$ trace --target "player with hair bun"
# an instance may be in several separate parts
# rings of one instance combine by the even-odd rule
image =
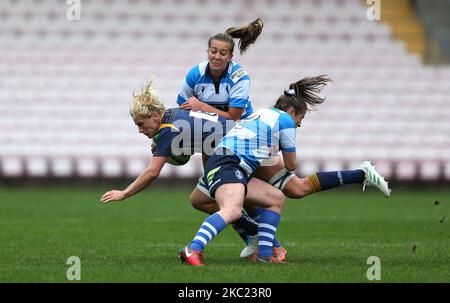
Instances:
[[[177,102],[182,109],[200,110],[206,112],[216,113],[230,120],[237,120],[249,116],[253,111],[249,96],[250,84],[250,78],[245,69],[239,64],[232,60],[235,45],[234,38],[239,39],[239,48],[241,55],[245,52],[251,44],[255,43],[263,28],[263,20],[259,18],[242,27],[232,27],[228,29],[223,33],[219,33],[212,36],[208,39],[207,60],[191,68],[185,77],[178,95]]]
[[[246,164],[246,155],[240,165],[254,172],[252,176],[264,181],[281,190],[287,197],[298,199],[314,193],[348,184],[363,184],[363,191],[367,185],[378,188],[386,197],[390,197],[390,190],[388,184],[369,161],[364,161],[358,169],[353,170],[322,172],[314,173],[303,179],[294,174],[296,165],[289,165],[285,163],[296,163],[296,153],[282,153],[282,157],[265,163],[261,162],[257,167]],[[294,109],[296,113],[300,113],[304,115],[309,111],[313,110],[326,99],[320,95],[321,90],[330,80],[327,76],[321,75],[316,77],[308,77],[291,84],[277,100],[273,107],[283,111]],[[216,213],[220,208],[218,204],[214,202],[203,179],[200,179],[196,189],[191,193],[190,200],[193,207],[209,214]],[[258,238],[255,232],[235,228],[247,244],[241,254],[242,258],[253,257],[258,248]],[[280,260],[285,260],[287,252],[274,237],[273,246],[274,255]],[[258,223],[262,210],[258,208],[246,208],[248,215]],[[276,155],[276,150],[266,154],[265,162]],[[249,149],[248,153],[256,152]],[[252,115],[247,119],[251,119],[255,115]]]
[[[186,75],[178,95],[177,102],[181,108],[215,113],[228,119],[236,121],[247,117],[254,112],[249,95],[251,78],[240,64],[232,60],[235,46],[234,39],[239,39],[238,49],[241,55],[245,53],[250,45],[254,44],[262,31],[264,24],[261,18],[257,19],[241,27],[230,27],[223,33],[217,33],[208,39],[207,60],[193,67]],[[233,228],[238,232],[245,243],[250,243],[247,234],[252,234],[257,231],[253,221],[244,214],[242,220],[233,224]],[[214,204],[204,207],[203,195],[197,197],[191,197],[192,205],[196,208],[210,214],[216,210]],[[276,242],[275,250],[279,250],[278,255],[283,256],[285,250]],[[240,222],[248,222],[247,228],[241,226]],[[207,155],[203,155],[203,163],[206,163]]]
[[[297,167],[295,140],[295,129],[299,127],[306,111],[306,105],[297,101],[291,103],[287,98],[276,104],[285,110],[275,108],[258,110],[248,117],[237,122],[235,126],[225,135],[214,152],[208,159],[205,165],[205,171],[200,184],[194,191],[199,191],[216,200],[218,207],[217,211],[211,214],[201,225],[190,244],[179,251],[180,260],[192,266],[203,266],[203,252],[207,244],[215,237],[229,224],[238,220],[245,203],[247,207],[255,206],[259,207],[260,215],[258,222],[258,248],[253,259],[266,263],[281,263],[285,261],[274,254],[273,249],[276,231],[280,221],[284,203],[284,195],[281,191],[267,183],[251,176],[265,159],[269,159],[273,149],[279,147],[285,157],[285,168],[294,171]]]

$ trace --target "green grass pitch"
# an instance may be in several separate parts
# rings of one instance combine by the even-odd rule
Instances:
[[[81,282],[349,282],[369,282],[366,273],[371,265],[366,263],[369,256],[378,256],[381,262],[381,282],[450,282],[450,230],[449,225],[450,191],[418,191],[396,190],[388,200],[371,187],[364,194],[356,187],[319,193],[300,200],[287,200],[281,223],[277,233],[280,241],[289,251],[288,262],[282,265],[253,263],[238,259],[243,243],[231,227],[227,227],[205,250],[205,267],[194,268],[181,264],[177,256],[178,250],[189,242],[206,216],[190,207],[188,200],[190,188],[150,188],[125,201],[101,205],[99,199],[106,188],[97,189],[48,187],[44,189],[20,188],[0,188],[0,282],[66,282],[67,260],[70,256],[79,256],[81,263]],[[436,206],[434,200],[442,201]]]

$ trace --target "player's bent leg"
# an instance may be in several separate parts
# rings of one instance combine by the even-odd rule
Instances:
[[[284,206],[284,195],[278,190],[271,186],[266,182],[262,182],[256,178],[252,178],[250,181],[248,189],[249,189],[249,193],[246,198],[245,205],[246,209],[250,211],[250,218],[260,221],[261,214],[264,210],[263,205],[272,203],[271,201],[282,201]],[[249,237],[249,241],[247,241],[247,244],[241,252],[240,257],[242,258],[255,259],[258,251],[258,243],[259,243],[257,235],[254,237]],[[275,256],[276,248],[282,248],[283,251],[285,251],[274,236],[273,243],[273,252]],[[267,186],[271,190],[267,192],[257,190],[253,190],[261,187],[262,186]],[[286,257],[285,253],[282,258],[282,261],[284,261]],[[255,208],[253,212],[250,210],[251,208]],[[266,202],[264,199],[270,200]],[[261,202],[266,204],[260,204]]]
[[[247,185],[247,195],[245,199],[245,204],[251,206],[258,206],[278,213],[279,215],[282,211],[284,206],[284,194],[279,190],[267,183],[257,178],[252,177]]]
[[[214,199],[211,198],[207,192],[203,191],[197,186],[192,192],[190,196],[190,201],[192,206],[196,209],[209,214],[213,214],[219,210],[219,208],[217,204]]]
[[[287,171],[284,165],[284,161],[282,157],[279,157],[279,159],[275,165],[271,166],[260,166],[253,175],[262,180],[267,182],[273,186],[281,190],[287,197],[295,199],[299,199],[313,193],[313,189],[310,184],[306,179],[300,178],[292,172]]]
[[[390,197],[390,191],[388,184],[380,174],[376,171],[374,166],[370,162],[366,161],[361,164],[359,169],[337,171],[317,172],[312,174],[306,178],[312,187],[314,192],[323,191],[350,184],[363,184],[363,191],[366,186],[372,186],[378,188],[386,197]]]
[[[229,184],[224,184],[218,187],[215,193],[215,197],[220,209],[217,213],[222,217],[227,224],[237,221],[240,217],[242,210],[244,202],[246,189],[244,184],[240,183],[227,183]]]
[[[193,207],[208,214],[212,214],[219,211],[219,207],[215,200],[210,196],[209,192],[200,179],[196,187],[192,193],[191,192],[190,200]],[[233,229],[237,232],[240,237],[245,243],[247,246],[253,244],[253,239],[257,237],[257,233],[258,223],[253,219],[244,211],[242,211],[239,219],[232,224]]]
[[[209,216],[201,225],[191,243],[183,248],[178,254],[182,262],[184,262],[192,266],[203,266],[203,251],[206,245],[226,227],[229,223],[238,219],[242,209],[245,196],[245,185],[241,183],[220,184],[215,191],[215,197],[217,202],[221,208],[219,211]]]
[[[304,197],[312,193],[314,193],[313,189],[309,182],[304,178],[299,178],[298,176],[294,175],[286,184],[284,187],[283,192],[287,197],[294,199],[299,199]]]
[[[258,250],[254,255],[256,259],[263,262],[276,263],[281,263],[285,260],[282,261],[274,257],[273,246],[276,231],[278,227],[281,217],[281,213],[284,206],[284,194],[279,190],[267,183],[256,178],[252,178],[247,186],[248,192],[245,202],[250,205],[256,205],[264,208],[261,212],[259,220],[258,231]]]
[[[240,257],[242,258],[246,258],[253,261],[258,261],[272,263],[282,263],[286,261],[287,255],[287,250],[283,247],[277,242],[277,247],[275,244],[276,238],[274,238],[273,254],[269,257],[264,258],[258,257],[258,238],[254,238],[242,251]],[[297,193],[294,192],[298,190],[299,186],[298,180],[305,181],[295,176],[291,178],[284,189],[284,193],[285,195],[287,190],[292,196],[293,192],[298,196],[295,197],[300,197],[297,195],[303,195],[303,192]],[[311,191],[311,190],[308,184],[302,184],[301,186],[307,190]],[[246,197],[248,199],[257,199],[260,197],[251,195]],[[249,191],[251,191],[253,184],[250,184]],[[284,200],[284,197],[280,196],[279,198]],[[257,182],[256,180],[253,182]]]

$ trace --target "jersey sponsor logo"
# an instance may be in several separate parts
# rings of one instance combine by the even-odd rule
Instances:
[[[246,75],[247,75],[247,73],[244,68],[240,68],[234,72],[230,77],[231,80],[235,83],[239,81],[240,79]]]

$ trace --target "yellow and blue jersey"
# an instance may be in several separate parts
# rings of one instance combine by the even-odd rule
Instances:
[[[264,160],[268,160],[272,155],[279,150],[286,152],[296,152],[296,126],[294,121],[289,114],[279,109],[272,108],[270,109],[260,109],[247,118],[240,121],[228,132],[218,145],[218,148],[224,148],[230,151],[241,160],[241,167],[249,174],[253,173],[261,164]]]
[[[172,155],[190,155],[203,152],[207,154],[211,154],[218,143],[226,133],[230,129],[234,126],[234,122],[226,119],[214,113],[209,113],[198,111],[185,110],[180,108],[172,108],[166,110],[162,118],[159,132],[154,137],[154,142],[157,138],[157,142],[153,156],[163,156],[168,157]]]
[[[253,110],[249,96],[250,84],[250,78],[246,71],[242,66],[232,60],[218,81],[213,80],[209,72],[209,61],[204,61],[191,69],[187,74],[184,80],[176,102],[180,105],[186,101],[191,97],[195,97],[201,101],[222,110],[227,111],[229,107],[244,108],[241,118],[245,118],[252,114]]]

